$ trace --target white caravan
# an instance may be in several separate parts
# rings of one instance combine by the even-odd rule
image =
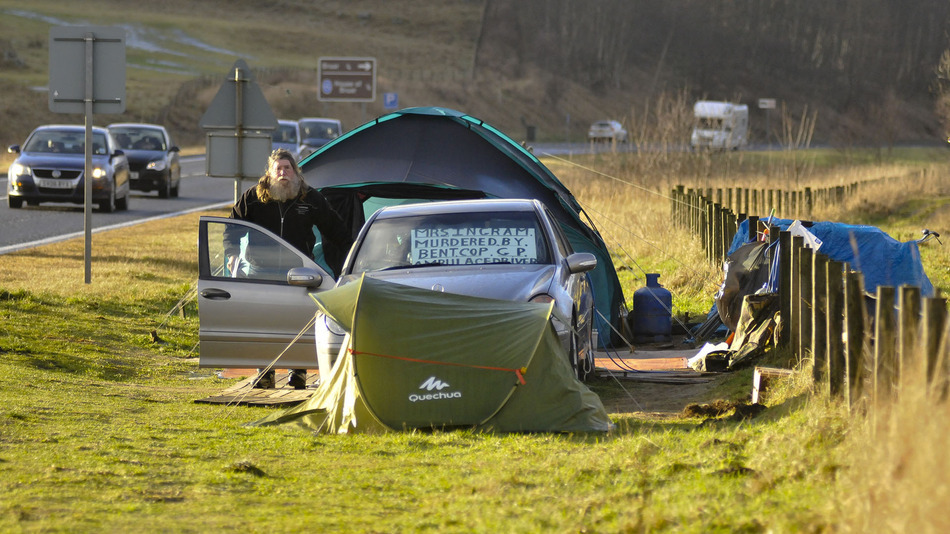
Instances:
[[[748,106],[726,102],[706,101],[698,101],[694,106],[695,124],[691,134],[690,145],[693,149],[704,148],[725,150],[729,149],[736,150],[746,145],[748,133]]]

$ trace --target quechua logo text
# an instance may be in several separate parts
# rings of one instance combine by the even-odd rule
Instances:
[[[435,401],[462,398],[461,391],[443,391],[451,386],[436,376],[431,376],[418,386],[421,393],[413,393],[408,396],[410,402]]]

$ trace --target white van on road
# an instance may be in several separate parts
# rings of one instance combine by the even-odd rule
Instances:
[[[706,101],[698,101],[694,106],[694,115],[695,121],[691,136],[690,143],[691,148],[696,149],[703,148],[725,150],[736,150],[747,145],[749,121],[748,106],[726,102]]]

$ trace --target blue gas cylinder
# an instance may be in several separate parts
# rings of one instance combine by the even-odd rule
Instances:
[[[670,292],[659,284],[658,279],[660,275],[656,273],[648,273],[646,277],[646,286],[639,289],[633,294],[633,308],[631,328],[635,342],[662,342],[671,340],[672,322],[672,296]]]

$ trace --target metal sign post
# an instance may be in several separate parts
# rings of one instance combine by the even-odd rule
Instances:
[[[234,202],[238,202],[243,189],[242,180],[246,178],[258,178],[272,149],[271,132],[277,128],[277,121],[259,86],[255,82],[251,70],[243,60],[237,60],[200,122],[200,126],[206,130],[206,175],[214,177],[234,178]]]
[[[49,109],[55,113],[83,113],[85,122],[84,147],[84,280],[86,284],[91,283],[92,183],[93,113],[122,113],[125,109],[125,30],[121,28],[68,26],[51,28],[49,47]]]
[[[776,100],[771,98],[760,98],[758,101],[758,108],[766,110],[766,136],[768,144],[769,149],[771,149],[770,120],[770,111],[776,107]]]

